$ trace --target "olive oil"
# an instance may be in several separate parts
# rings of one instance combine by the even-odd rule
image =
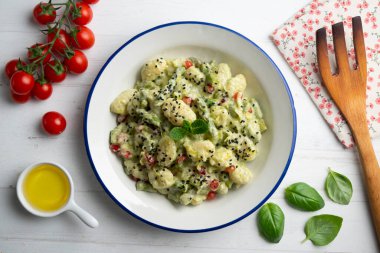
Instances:
[[[48,212],[53,212],[58,210],[64,206],[68,202],[70,195],[71,189],[69,180],[65,173],[61,169],[54,165],[50,164],[40,164],[34,168],[26,175],[23,187],[24,194],[27,201],[35,208],[41,211]]]

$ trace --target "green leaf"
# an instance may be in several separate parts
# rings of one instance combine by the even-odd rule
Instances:
[[[186,131],[191,132],[191,123],[189,121],[185,120],[184,119],[183,124],[182,129],[183,127]]]
[[[291,185],[285,189],[285,198],[290,205],[300,210],[307,211],[315,211],[320,209],[324,207],[325,203],[320,194],[312,187],[305,183],[300,182]]]
[[[328,244],[334,240],[339,232],[342,225],[343,219],[337,216],[325,214],[312,217],[306,223],[304,231],[305,231],[306,237],[303,241],[310,240],[314,245],[319,246],[324,246]]]
[[[169,135],[173,140],[177,141],[185,137],[188,132],[183,128],[181,127],[174,127],[174,129],[173,127],[169,133]]]
[[[339,204],[346,205],[348,205],[351,199],[353,192],[351,181],[345,176],[330,169],[329,168],[329,172],[325,182],[325,189],[327,193],[327,194],[331,200]]]
[[[257,222],[259,231],[262,236],[268,241],[274,243],[278,243],[281,239],[283,235],[285,219],[284,214],[279,206],[273,203],[268,203],[263,205],[259,211],[257,218]]]
[[[194,134],[200,134],[207,133],[209,129],[209,127],[208,122],[202,119],[196,119],[191,125],[191,133]]]
[[[217,103],[213,100],[211,99],[207,99],[206,97],[205,102],[208,108],[209,107],[210,107],[214,105],[215,104]]]

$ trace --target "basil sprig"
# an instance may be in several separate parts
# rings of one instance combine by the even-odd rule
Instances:
[[[169,135],[173,140],[177,141],[183,138],[187,135],[194,134],[201,134],[206,133],[209,131],[209,127],[208,122],[202,119],[197,119],[191,123],[185,120],[182,127],[173,127],[169,133]]]
[[[300,182],[291,185],[285,189],[285,198],[290,205],[300,210],[307,211],[315,211],[320,209],[324,207],[325,203],[323,199],[319,193],[312,187],[305,183]]]
[[[281,239],[283,235],[285,219],[284,214],[279,206],[273,203],[268,203],[263,205],[260,210],[257,217],[258,228],[261,235],[268,241],[274,243],[278,243]]]
[[[338,216],[323,214],[324,215],[319,215],[311,217],[307,222],[305,226],[305,230],[306,238],[302,241],[311,240],[314,245],[319,246],[324,246],[328,244],[334,240],[339,232],[342,225],[343,219]]]
[[[351,181],[345,176],[330,169],[329,167],[329,172],[325,182],[325,189],[329,198],[333,201],[339,204],[346,205],[348,205],[351,199],[353,192]]]

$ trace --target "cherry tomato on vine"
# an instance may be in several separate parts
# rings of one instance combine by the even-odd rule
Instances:
[[[14,102],[22,104],[27,102],[28,100],[29,102],[30,97],[30,93],[24,95],[20,95],[16,94],[11,91],[11,96]]]
[[[29,48],[28,49],[27,57],[30,62],[34,62],[39,61],[42,57],[46,57],[43,60],[43,64],[45,64],[50,60],[51,56],[51,55],[48,51],[48,45],[43,45],[39,43],[36,43],[36,44]]]
[[[20,70],[20,71],[15,72],[12,76],[10,80],[10,87],[12,92],[18,95],[25,95],[29,93],[30,93],[33,88],[34,84],[34,76],[24,71]]]
[[[52,111],[45,113],[42,118],[42,125],[44,130],[48,133],[53,135],[57,135],[62,133],[65,130],[66,126],[66,121],[65,117],[61,114],[57,112],[53,111]]]
[[[70,15],[73,22],[74,23],[78,25],[85,25],[89,23],[92,19],[93,17],[93,13],[91,8],[87,3],[83,2],[77,2],[76,4],[76,8],[72,8],[71,11]]]
[[[75,47],[82,50],[91,48],[94,44],[95,42],[95,38],[94,34],[90,29],[85,26],[76,26],[73,30],[71,34],[71,44]]]
[[[99,0],[83,0],[83,2],[85,2],[89,4],[95,4],[99,2]]]
[[[53,91],[53,88],[51,84],[46,82],[47,81],[36,81],[34,86],[32,90],[32,94],[36,99],[40,100],[44,100],[48,99],[51,95]]]
[[[70,37],[68,33],[64,30],[61,29],[59,32],[59,36],[58,37],[55,41],[52,48],[56,51],[59,52],[63,53],[64,52],[66,48],[70,47]],[[49,34],[48,32],[47,39],[48,43],[52,42],[54,40],[56,32],[56,30],[52,30]]]
[[[36,22],[37,22],[42,25],[47,25],[45,24],[52,23],[56,18],[56,11],[52,4],[48,3],[40,2],[42,3],[37,4],[34,9],[33,12],[33,16]]]
[[[44,71],[45,77],[47,80],[47,81],[55,83],[62,82],[66,77],[66,70],[65,66],[55,60],[52,60],[44,66]]]
[[[25,64],[26,63],[18,59],[14,59],[7,62],[7,63],[5,67],[5,72],[6,76],[10,79],[14,73],[21,69]]]
[[[74,50],[74,55],[69,58],[65,58],[64,63],[68,70],[69,71],[72,73],[78,74],[82,73],[86,70],[88,66],[88,62],[87,58],[83,52],[79,50]]]

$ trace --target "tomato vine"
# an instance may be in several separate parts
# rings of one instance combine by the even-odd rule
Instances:
[[[28,48],[27,57],[27,61],[20,60],[22,58],[10,60],[6,65],[5,70],[6,74],[10,80],[10,84],[11,96],[15,102],[24,103],[28,101],[29,97],[33,96],[40,100],[44,100],[50,97],[52,90],[51,84],[63,81],[68,73],[81,74],[87,69],[88,63],[87,57],[81,50],[89,49],[95,44],[95,37],[92,31],[86,26],[92,19],[93,15],[92,10],[89,4],[95,4],[98,0],[85,0],[81,1],[71,0],[64,2],[54,2],[50,0],[47,2],[41,2],[34,7],[33,12],[33,17],[38,24],[46,26],[41,31],[46,37],[47,41],[44,43],[37,43]],[[44,86],[35,88],[36,85]],[[34,93],[38,90],[38,94]]]

